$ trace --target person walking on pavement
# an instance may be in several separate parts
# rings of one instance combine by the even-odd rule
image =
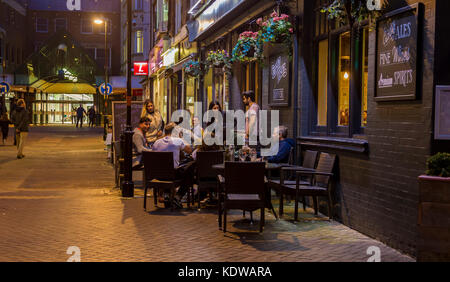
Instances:
[[[95,120],[95,116],[96,112],[94,108],[94,106],[93,106],[91,107],[90,107],[88,111],[89,123],[89,127],[94,127]]]
[[[17,158],[20,159],[24,158],[23,151],[24,146],[26,139],[28,135],[29,127],[29,114],[26,109],[26,105],[24,99],[18,99],[17,106],[11,117],[13,123],[15,127],[16,138],[17,144]]]
[[[5,112],[7,111],[3,112],[0,118],[0,126],[2,134],[2,144],[5,145],[5,141],[7,140],[9,131],[9,124],[11,124],[11,121],[9,120],[7,112]]]
[[[77,115],[76,128],[78,128],[79,122],[81,122],[80,127],[81,128],[82,128],[84,115],[86,115],[87,114],[81,103],[80,106],[76,111]]]

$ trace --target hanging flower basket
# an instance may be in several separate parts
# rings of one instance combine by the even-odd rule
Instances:
[[[284,14],[278,15],[278,12],[273,12],[268,19],[264,21],[262,18],[257,19],[257,23],[261,28],[259,32],[259,36],[260,40],[264,43],[268,42],[273,43],[281,43],[285,45],[289,51],[289,55],[292,56],[292,35],[294,32],[293,26],[289,19],[289,15]]]
[[[203,73],[202,67],[202,63],[197,61],[191,60],[190,60],[185,63],[184,63],[183,67],[186,75],[193,77],[200,77]]]
[[[230,75],[231,73],[232,66],[232,62],[228,52],[224,50],[219,50],[215,51],[209,51],[207,55],[207,57],[205,63],[208,68],[214,67],[217,68],[221,68],[226,74]]]
[[[232,56],[232,61],[244,62],[248,62],[256,60],[261,60],[263,56],[262,55],[262,43],[259,37],[259,33],[257,32],[247,31],[240,34],[239,38],[237,43],[233,49]]]

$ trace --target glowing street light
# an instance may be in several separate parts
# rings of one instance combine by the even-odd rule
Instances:
[[[99,25],[104,23],[105,22],[101,19],[96,19],[95,18],[94,23]]]

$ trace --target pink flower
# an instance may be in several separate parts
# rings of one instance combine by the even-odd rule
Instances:
[[[292,33],[293,33],[293,28],[289,28],[289,32]]]
[[[276,15],[278,15],[276,11],[274,11],[270,16],[273,18],[278,16]]]
[[[261,26],[267,27],[269,25],[267,24],[269,23],[265,22],[261,24],[263,25]]]
[[[256,22],[258,25],[261,25],[263,20],[261,19],[263,18],[258,18]]]
[[[273,21],[276,22],[282,19],[281,17],[275,17],[274,16]]]
[[[282,20],[290,18],[289,17],[289,16],[285,14],[282,14],[280,17]]]

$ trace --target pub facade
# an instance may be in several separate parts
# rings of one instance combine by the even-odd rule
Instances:
[[[188,22],[189,40],[198,44],[200,60],[204,60],[210,50],[222,50],[231,52],[241,31],[256,30],[255,20],[266,17],[274,11],[289,14],[294,27],[292,50],[284,53],[264,45],[265,62],[234,63],[230,75],[224,79],[223,72],[212,69],[198,80],[198,93],[195,100],[204,102],[219,101],[224,109],[244,109],[241,93],[247,90],[254,90],[261,109],[280,111],[280,124],[288,126],[290,137],[296,139],[296,161],[300,165],[305,149],[337,154],[333,198],[333,218],[352,228],[413,256],[417,251],[418,187],[418,176],[425,173],[427,157],[438,152],[450,152],[450,141],[437,137],[445,135],[449,107],[436,105],[436,88],[441,85],[450,85],[450,74],[445,69],[449,62],[448,49],[450,42],[443,36],[450,28],[444,13],[450,9],[450,3],[444,0],[420,1],[413,0],[387,1],[379,19],[356,22],[351,28],[348,22],[329,19],[327,14],[320,10],[331,2],[326,0],[302,1],[229,1],[207,2]],[[275,82],[272,70],[284,65],[285,80]],[[318,202],[326,215],[326,202]],[[441,127],[434,127],[440,121]],[[444,131],[440,135],[435,130]]]

